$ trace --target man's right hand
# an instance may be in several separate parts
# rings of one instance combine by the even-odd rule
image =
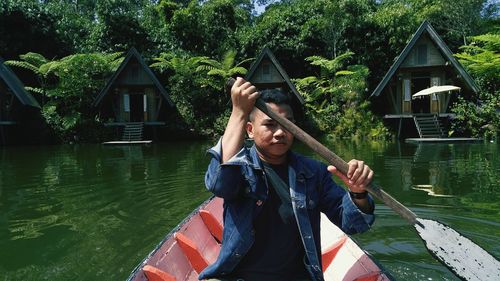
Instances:
[[[233,85],[231,89],[231,97],[233,109],[233,113],[235,113],[239,116],[244,116],[242,117],[247,118],[250,113],[253,109],[256,100],[260,95],[256,87],[251,84],[251,83],[240,77],[238,77]]]
[[[256,100],[260,95],[256,87],[239,76],[233,85],[231,89],[232,111],[222,139],[222,163],[226,162],[238,152],[243,146],[245,135],[246,133],[245,128],[249,115],[253,109]]]

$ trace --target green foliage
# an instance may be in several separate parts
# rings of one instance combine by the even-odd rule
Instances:
[[[26,87],[31,91],[42,95],[40,99],[47,102],[42,102],[42,115],[49,126],[62,141],[72,141],[76,138],[83,140],[79,135],[81,125],[96,122],[90,105],[99,91],[104,87],[106,78],[118,67],[122,60],[121,53],[105,54],[81,54],[71,55],[58,60],[48,60],[39,54],[29,53],[21,56],[21,61],[9,61],[5,63],[33,71],[39,82],[39,87]]]
[[[496,34],[486,34],[472,37],[472,44],[461,47],[462,53],[456,55],[460,61],[474,78],[480,88],[480,92],[478,98],[478,103],[474,103],[470,100],[465,100],[461,96],[453,106],[452,110],[457,116],[452,125],[455,133],[488,138],[497,138],[500,125],[500,74],[500,35]]]
[[[364,66],[360,65],[351,65],[342,70],[347,61],[355,54],[348,52],[330,60],[319,56],[312,56],[305,59],[312,64],[321,68],[318,76],[312,76],[296,80],[296,84],[298,89],[304,97],[309,114],[319,126],[321,130],[333,136],[339,137],[364,138],[385,138],[389,136],[388,132],[380,121],[369,111],[369,103],[364,95],[366,84],[366,78],[369,73],[368,69]]]
[[[0,3],[0,53],[3,58],[17,58],[19,54],[30,52],[39,52],[51,57],[57,55],[65,54],[72,48],[65,41],[63,37],[58,33],[57,26],[58,19],[56,14],[51,10],[36,1],[24,0],[2,0]]]
[[[168,24],[170,30],[175,36],[180,47],[190,52],[212,56],[223,54],[226,50],[235,48],[238,46],[235,35],[237,30],[245,24],[249,22],[250,12],[239,4],[246,1],[222,0],[211,0],[200,3],[200,1],[193,0],[185,7],[175,10],[170,20],[164,19]]]
[[[500,34],[483,34],[485,35],[474,36],[470,45],[462,46],[461,49],[463,52],[456,55],[459,60],[475,78],[483,90],[491,92],[497,91],[500,84]]]
[[[209,137],[213,137],[221,132],[221,128],[214,127],[215,120],[225,111],[227,104],[228,98],[212,87],[207,87],[207,85],[216,85],[212,77],[203,71],[196,71],[200,66],[201,62],[205,62],[210,59],[207,57],[191,57],[187,55],[183,55],[170,53],[161,53],[159,57],[156,57],[151,67],[155,68],[169,76],[167,85],[168,91],[178,110],[184,121],[188,127],[186,129],[198,135]]]
[[[254,56],[265,46],[273,50],[283,66],[293,74],[303,68],[301,64],[305,56],[320,54],[327,47],[321,35],[325,34],[322,21],[321,21],[324,9],[319,1],[287,1],[282,3],[271,5],[257,20],[255,25],[244,26],[242,30],[238,33],[239,40],[244,48],[244,54],[247,56]]]
[[[243,65],[253,60],[253,58],[245,59],[235,65],[235,61],[237,53],[236,50],[230,49],[224,53],[221,61],[213,60],[215,59],[204,58],[199,61],[199,65],[196,69],[196,71],[201,72],[205,72],[208,76],[212,77],[206,80],[205,86],[210,86],[217,90],[223,90],[223,87],[228,78],[236,75],[243,76],[247,73],[247,69],[241,65]]]
[[[176,10],[180,8],[180,6],[178,3],[168,0],[161,0],[156,7],[156,9],[161,18],[165,20],[165,23],[169,23],[171,20]]]
[[[385,131],[369,112],[365,93],[377,84],[423,20],[429,20],[453,52],[466,42],[458,57],[481,87],[480,104],[461,104],[459,100],[456,110],[466,114],[475,114],[474,122],[464,127],[470,134],[477,128],[496,126],[495,101],[498,91],[498,6],[494,1],[482,0],[459,1],[449,0],[335,0],[204,0],[142,0],[62,1],[0,0],[0,54],[7,59],[17,58],[21,53],[26,55],[10,64],[34,72],[37,82],[26,87],[45,104],[51,104],[57,108],[44,108],[44,115],[61,134],[88,120],[90,97],[100,90],[105,73],[111,73],[102,65],[116,66],[109,61],[69,54],[125,51],[134,45],[147,60],[156,57],[153,66],[163,73],[166,87],[188,124],[189,129],[205,136],[211,136],[222,131],[225,111],[228,107],[228,99],[220,92],[227,76],[244,75],[247,59],[237,63],[237,57],[254,57],[265,45],[273,51],[280,63],[291,77],[306,77],[299,80],[307,103],[307,111],[323,130],[334,134],[385,135]],[[256,2],[270,4],[259,17],[251,9]],[[372,132],[364,125],[371,122]],[[359,128],[358,133],[349,130],[354,127]],[[483,36],[469,37],[488,32]],[[67,115],[69,120],[59,119]]]

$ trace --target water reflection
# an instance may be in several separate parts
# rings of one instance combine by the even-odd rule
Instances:
[[[0,276],[5,280],[124,280],[134,266],[175,226],[193,209],[209,196],[203,185],[203,177],[208,161],[205,151],[212,143],[159,143],[148,147],[136,146],[112,147],[97,145],[28,147],[0,147]],[[495,255],[500,257],[500,225],[498,144],[423,144],[419,146],[404,143],[344,142],[323,140],[332,150],[345,159],[357,158],[365,160],[376,172],[376,180],[386,191],[423,218],[438,219],[458,230]],[[354,238],[399,280],[455,280],[451,274],[428,254],[412,227],[380,202],[376,208],[377,220],[372,230]],[[294,149],[315,157],[308,148],[298,143]],[[424,192],[417,188],[429,189]]]
[[[383,181],[390,182],[390,186],[400,185],[402,191],[419,190],[427,190],[430,196],[450,196],[465,195],[476,192],[491,194],[497,192],[499,182],[497,174],[499,167],[495,157],[498,153],[498,146],[494,145],[472,144],[420,144],[416,145],[398,143],[388,146],[382,159],[373,159],[377,163],[382,164],[384,169],[400,179],[400,182],[394,180],[380,179]]]
[[[107,147],[99,145],[0,148],[0,276],[5,280],[89,280],[102,279],[121,280],[149,250],[190,211],[209,196],[203,186],[203,172],[208,162],[205,152],[206,144],[193,143],[175,143],[149,147],[139,146]],[[102,268],[103,264],[113,268],[112,272],[101,270],[93,271],[88,268]]]

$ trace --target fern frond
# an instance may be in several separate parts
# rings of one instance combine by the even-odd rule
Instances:
[[[25,90],[29,91],[30,92],[39,94],[44,95],[45,93],[45,91],[41,88],[37,88],[26,86],[25,85]]]
[[[316,84],[318,82],[318,78],[314,76],[311,76],[300,79],[297,79],[297,84],[299,87],[308,86],[312,84]]]
[[[221,68],[221,64],[217,61],[212,59],[206,58],[200,58],[197,62],[197,63],[210,66],[213,68]]]
[[[355,74],[355,72],[346,70],[342,70],[337,72],[336,71],[335,76],[345,76]]]
[[[19,61],[9,60],[4,62],[6,65],[13,66],[29,70],[36,74],[39,74],[39,68],[29,63],[24,61]]]
[[[199,65],[196,69],[197,72],[208,72],[215,68],[214,67],[210,65],[202,64],[204,65]]]
[[[232,76],[236,74],[245,75],[247,73],[247,69],[243,67],[234,67],[228,70],[228,76]]]
[[[240,66],[248,62],[250,62],[255,60],[255,58],[248,58],[246,59],[245,59],[237,64],[236,66]]]
[[[26,61],[26,62],[38,67],[48,62],[50,60],[48,60],[42,55],[38,53],[30,52],[27,53],[22,55],[20,55],[21,60]]]
[[[224,70],[218,69],[214,69],[210,70],[207,74],[213,76],[219,76],[226,77],[227,75],[227,74]]]
[[[226,51],[223,57],[221,65],[223,68],[230,69],[234,64],[237,52],[233,49]]]

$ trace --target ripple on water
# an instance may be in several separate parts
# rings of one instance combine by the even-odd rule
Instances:
[[[106,147],[98,145],[32,147],[2,149],[0,162],[0,276],[5,280],[122,280],[154,247],[158,242],[190,212],[210,195],[203,186],[203,175],[209,160],[205,153],[207,144],[184,142],[147,147]],[[391,194],[421,217],[438,220],[452,227],[495,254],[500,254],[498,208],[494,205],[498,187],[500,166],[494,161],[499,152],[496,146],[485,147],[486,154],[475,146],[426,146],[421,148],[399,144],[379,148],[376,152],[360,143],[343,148],[342,152],[357,151],[355,157],[369,161],[376,170],[377,181]],[[446,269],[432,258],[412,226],[380,202],[376,209],[376,222],[372,230],[352,237],[398,280],[456,280]],[[431,185],[456,197],[449,199],[435,198],[423,192],[410,189],[416,185]]]

